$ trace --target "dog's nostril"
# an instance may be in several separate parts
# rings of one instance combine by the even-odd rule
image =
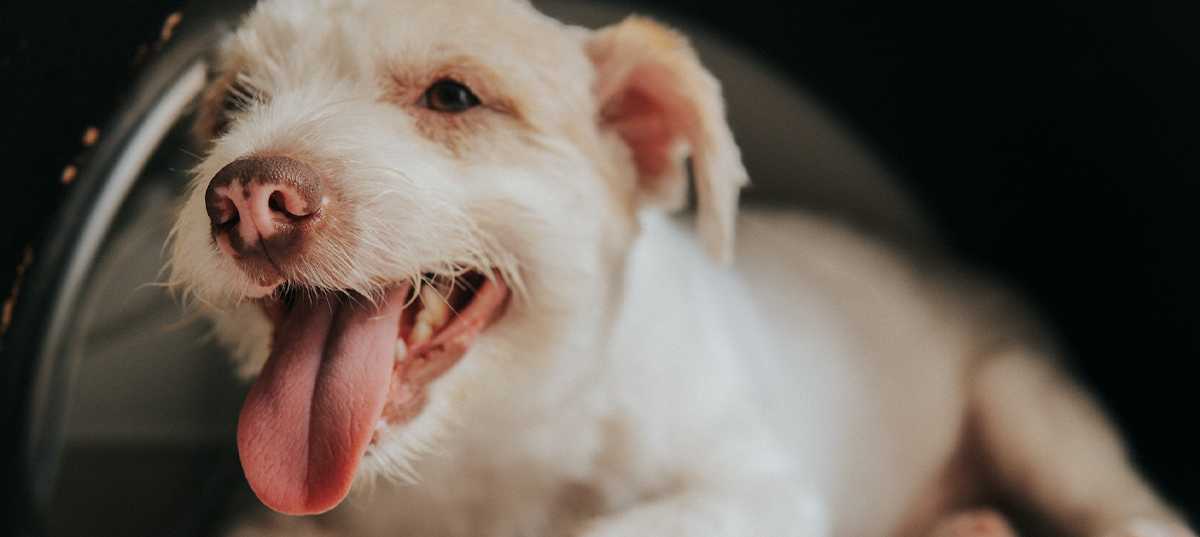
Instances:
[[[283,192],[279,191],[275,191],[269,196],[268,205],[272,211],[289,214],[286,209]]]
[[[235,204],[229,197],[217,194],[210,189],[206,194],[206,210],[211,222],[214,227],[226,227],[236,225],[238,220],[239,215]]]
[[[274,213],[278,213],[287,218],[295,220],[310,216],[317,212],[320,208],[319,201],[313,203],[314,200],[306,200],[296,191],[274,190],[268,198],[268,208]]]

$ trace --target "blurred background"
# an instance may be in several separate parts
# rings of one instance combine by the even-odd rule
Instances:
[[[1002,2],[839,0],[769,1],[645,0],[633,8],[720,41],[720,50],[701,47],[705,60],[728,64],[731,111],[758,185],[746,195],[753,202],[788,190],[788,167],[800,168],[799,200],[815,209],[854,216],[870,229],[903,237],[924,236],[927,227],[956,256],[1019,289],[1037,306],[1060,337],[1072,367],[1099,396],[1130,441],[1136,461],[1167,496],[1195,520],[1200,514],[1200,160],[1200,3],[1192,1],[1008,1]],[[120,121],[115,115],[161,47],[165,22],[203,10],[204,2],[47,0],[36,4],[6,0],[0,11],[0,301],[8,298],[22,268],[49,270],[25,259],[56,259],[51,230],[80,186],[73,181],[95,156],[91,128],[102,138]],[[111,238],[93,279],[137,298],[140,287],[120,278],[136,272],[139,256],[157,257],[161,221],[126,215],[122,236]],[[31,365],[9,333],[0,346],[0,406],[5,460],[16,456]],[[191,362],[183,371],[228,400],[232,388],[216,359]],[[152,478],[176,470],[169,461],[153,463],[142,453],[109,453]],[[773,111],[810,120],[782,133],[753,132],[756,121],[768,122]],[[167,181],[132,200],[142,206],[167,208],[178,184]],[[234,407],[189,409],[190,417],[221,432]],[[781,155],[787,146],[765,151],[780,136],[796,136],[820,151]],[[199,474],[182,494],[210,494],[226,482]],[[733,91],[740,81],[777,86],[793,93],[744,94]],[[172,324],[172,311],[141,308],[135,299],[121,307]],[[191,161],[178,150],[159,158],[161,169],[176,171]],[[214,448],[197,455],[222,469],[230,454]],[[81,397],[119,413],[119,401],[87,393]],[[125,477],[86,470],[93,487]],[[32,306],[0,309],[2,325]],[[3,493],[12,494],[18,474],[4,470]],[[137,350],[109,347],[112,356],[128,356]],[[157,329],[147,337],[179,342]],[[55,501],[69,502],[72,491],[58,492]],[[104,376],[112,369],[86,369],[85,373]],[[755,71],[740,78],[738,68],[747,64]],[[186,433],[166,437],[189,443]]]

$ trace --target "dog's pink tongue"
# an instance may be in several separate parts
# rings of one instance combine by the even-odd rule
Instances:
[[[393,289],[378,308],[359,297],[355,300],[329,293],[301,298],[276,327],[271,355],[249,393],[240,415],[238,434],[239,453],[246,477],[256,494],[269,507],[287,514],[316,514],[333,508],[347,495],[384,405],[393,366],[400,317],[407,289]]]

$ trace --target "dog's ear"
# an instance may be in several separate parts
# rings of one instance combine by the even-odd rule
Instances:
[[[596,69],[595,93],[598,102],[600,127],[615,130],[630,148],[638,173],[638,196],[642,202],[656,203],[674,209],[682,207],[687,199],[687,173],[685,158],[690,152],[697,205],[700,236],[710,257],[719,262],[727,262],[732,254],[733,229],[739,190],[747,181],[747,175],[725,118],[724,106],[718,81],[704,68],[685,37],[645,18],[631,17],[622,22],[599,30],[592,35],[586,49]]]

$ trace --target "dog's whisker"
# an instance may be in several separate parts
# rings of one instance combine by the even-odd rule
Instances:
[[[368,171],[379,171],[394,175],[397,178],[403,180],[405,188],[421,188],[407,173],[400,169],[394,167],[382,165],[363,165],[361,168]],[[407,197],[403,191],[399,189],[389,189],[379,193],[372,201],[373,202],[386,196],[398,196],[405,200]]]

